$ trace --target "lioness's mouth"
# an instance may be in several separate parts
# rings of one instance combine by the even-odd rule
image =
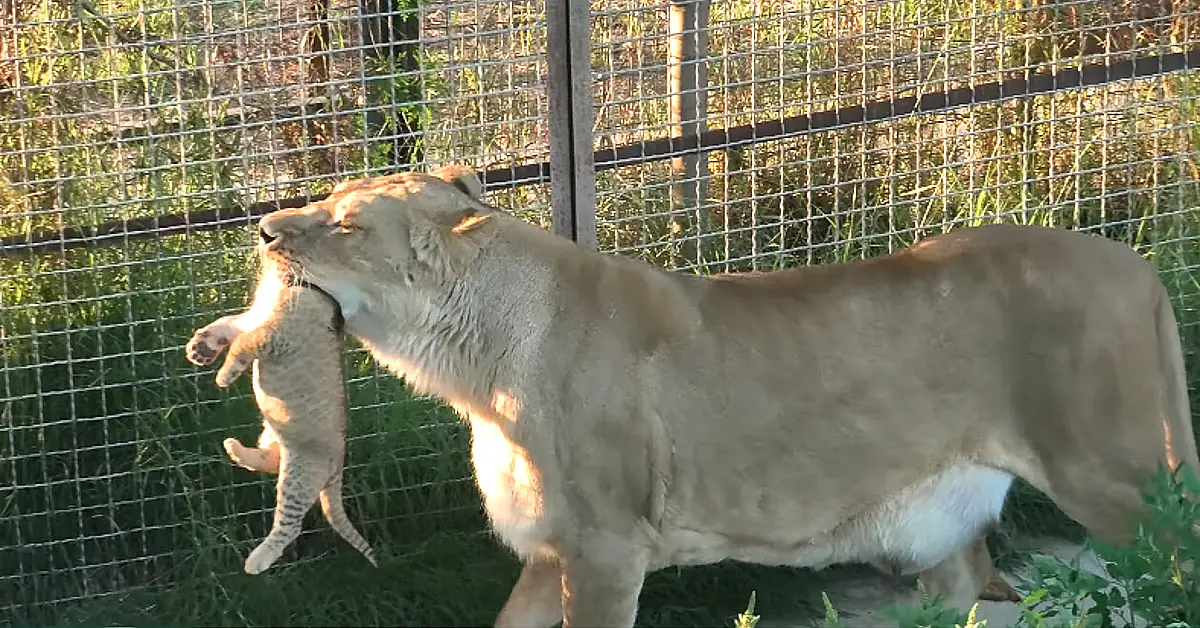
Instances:
[[[345,313],[342,309],[342,305],[332,293],[318,284],[297,257],[296,251],[291,245],[291,239],[272,234],[261,228],[258,231],[258,243],[256,247],[265,271],[275,274],[287,286],[308,288],[325,295],[336,304],[338,320],[344,320]]]
[[[302,278],[304,272],[288,255],[277,246],[273,246],[264,238],[260,238],[260,243],[257,248],[261,259],[268,272],[273,272],[282,278],[285,284],[291,286],[306,286],[311,284]],[[269,240],[274,241],[275,237]]]
[[[324,294],[336,303],[336,301],[331,294],[309,279],[308,274],[295,260],[276,244],[272,246],[270,242],[266,242],[267,238],[260,238],[259,250],[264,262],[275,268],[287,286],[308,288]],[[274,242],[278,239],[271,237],[269,241]],[[341,315],[339,306],[339,316]]]

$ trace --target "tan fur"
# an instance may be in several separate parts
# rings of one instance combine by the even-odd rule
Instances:
[[[251,309],[240,315],[227,316],[197,331],[186,347],[188,360],[200,365],[211,363],[226,345],[230,350],[215,379],[218,386],[225,389],[253,363],[253,390],[264,420],[258,448],[247,448],[231,437],[222,442],[230,460],[249,470],[278,474],[276,507],[271,532],[250,554],[243,569],[253,575],[269,568],[300,533],[303,516],[319,498],[324,515],[334,531],[375,565],[374,552],[346,516],[341,498],[347,412],[341,365],[342,339],[336,304],[327,296],[311,288],[288,285],[287,269],[265,254],[262,275]]]
[[[1160,460],[1198,465],[1175,319],[1156,270],[1122,244],[1071,231],[999,225],[953,231],[892,255],[846,264],[712,278],[670,273],[635,260],[591,252],[478,202],[478,183],[459,169],[431,175],[410,173],[343,184],[322,202],[269,215],[259,223],[264,243],[339,302],[350,331],[384,364],[420,392],[437,395],[471,424],[474,471],[494,530],[527,564],[496,624],[504,626],[631,626],[645,572],[670,565],[707,563],[727,559],[813,567],[862,560],[914,573],[957,606],[968,606],[996,576],[981,535],[996,520],[1013,477],[1025,478],[1096,535],[1120,543],[1141,508],[1139,490]]]

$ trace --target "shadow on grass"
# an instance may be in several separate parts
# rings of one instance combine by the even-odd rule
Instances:
[[[34,609],[20,609],[12,625],[363,626],[490,626],[507,597],[520,569],[514,556],[488,535],[478,532],[448,532],[431,537],[421,543],[378,547],[380,568],[375,569],[342,544],[315,560],[279,564],[259,577],[230,572],[238,563],[233,552],[222,552],[221,574],[214,571],[212,560],[181,565],[171,582],[125,594]],[[654,627],[727,626],[744,606],[750,591],[757,590],[762,614],[774,617],[815,618],[821,594],[811,571],[727,563],[717,565],[660,571],[648,576],[640,602],[638,626]],[[336,545],[322,529],[319,542],[308,533],[297,542],[300,555],[312,555],[313,545]]]

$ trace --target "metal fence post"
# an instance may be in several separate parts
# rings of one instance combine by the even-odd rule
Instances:
[[[706,130],[707,104],[707,33],[710,10],[710,0],[670,0],[667,61],[669,130],[672,137],[699,136]],[[707,153],[698,149],[670,160],[675,182],[671,189],[671,228],[682,238],[672,250],[685,261],[701,266],[703,237],[710,232],[701,208],[707,202],[708,186]]]
[[[552,222],[554,232],[574,240],[582,246],[594,249],[596,245],[596,198],[592,132],[594,115],[591,80],[590,53],[590,13],[588,0],[546,0],[548,91]]]

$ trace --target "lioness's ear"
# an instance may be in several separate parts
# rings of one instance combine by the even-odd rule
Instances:
[[[418,262],[437,273],[449,272],[452,265],[472,251],[477,251],[480,245],[469,238],[460,237],[484,224],[491,216],[490,212],[480,211],[476,208],[467,208],[424,218],[413,223],[410,229],[410,243],[415,257]]]
[[[452,164],[440,167],[431,174],[444,181],[453,185],[472,198],[478,200],[482,195],[482,185],[474,170],[462,165]]]
[[[460,235],[477,227],[489,218],[490,214],[486,213],[480,213],[472,209],[456,214],[451,220],[451,232],[456,235]]]

